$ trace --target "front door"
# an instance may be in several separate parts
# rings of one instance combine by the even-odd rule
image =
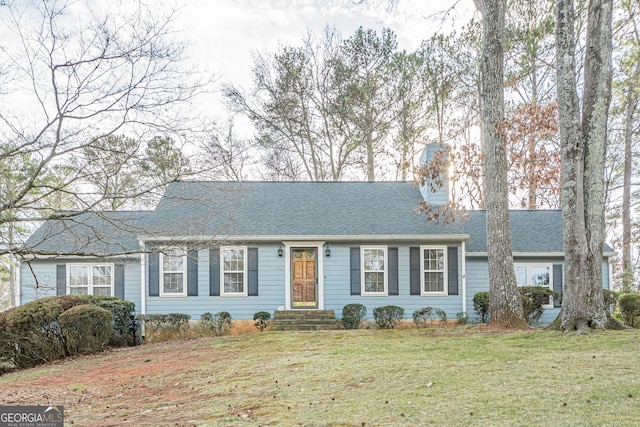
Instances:
[[[305,308],[310,309],[317,308],[317,249],[313,248],[298,249],[294,248],[292,251],[292,308]]]

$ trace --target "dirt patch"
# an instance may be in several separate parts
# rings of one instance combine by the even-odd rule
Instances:
[[[10,375],[0,385],[0,405],[64,405],[67,425],[115,426],[124,424],[137,425],[187,425],[196,423],[189,416],[189,406],[198,401],[188,384],[174,382],[184,373],[193,373],[191,367],[213,360],[212,349],[201,346],[203,340],[184,341],[161,343],[142,347],[112,350],[108,353],[71,359]],[[47,375],[36,375],[43,370],[47,371]]]

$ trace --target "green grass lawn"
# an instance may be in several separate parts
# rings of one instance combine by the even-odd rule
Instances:
[[[77,425],[119,425],[126,422],[131,425],[292,426],[415,426],[426,425],[449,426],[480,425],[503,426],[617,426],[640,425],[640,330],[597,332],[587,336],[561,335],[556,332],[491,333],[470,326],[440,329],[334,331],[301,333],[272,332],[156,344],[112,352],[0,377],[0,393],[33,384],[47,384],[50,379],[120,364],[125,365],[138,389],[132,393],[139,403],[133,406],[125,404],[126,397],[108,389],[106,385],[77,378],[72,388],[61,385],[60,391],[102,396],[102,400],[89,403],[73,398],[64,406],[67,417]]]

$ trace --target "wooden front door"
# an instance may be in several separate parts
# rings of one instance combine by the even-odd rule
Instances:
[[[317,249],[313,248],[305,249],[292,249],[292,285],[293,289],[292,296],[292,308],[317,308]]]

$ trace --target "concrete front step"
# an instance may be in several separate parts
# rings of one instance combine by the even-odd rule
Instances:
[[[336,330],[342,327],[341,323],[335,319],[335,314],[334,310],[278,310],[274,312],[274,317],[272,330],[277,331],[314,330]]]

